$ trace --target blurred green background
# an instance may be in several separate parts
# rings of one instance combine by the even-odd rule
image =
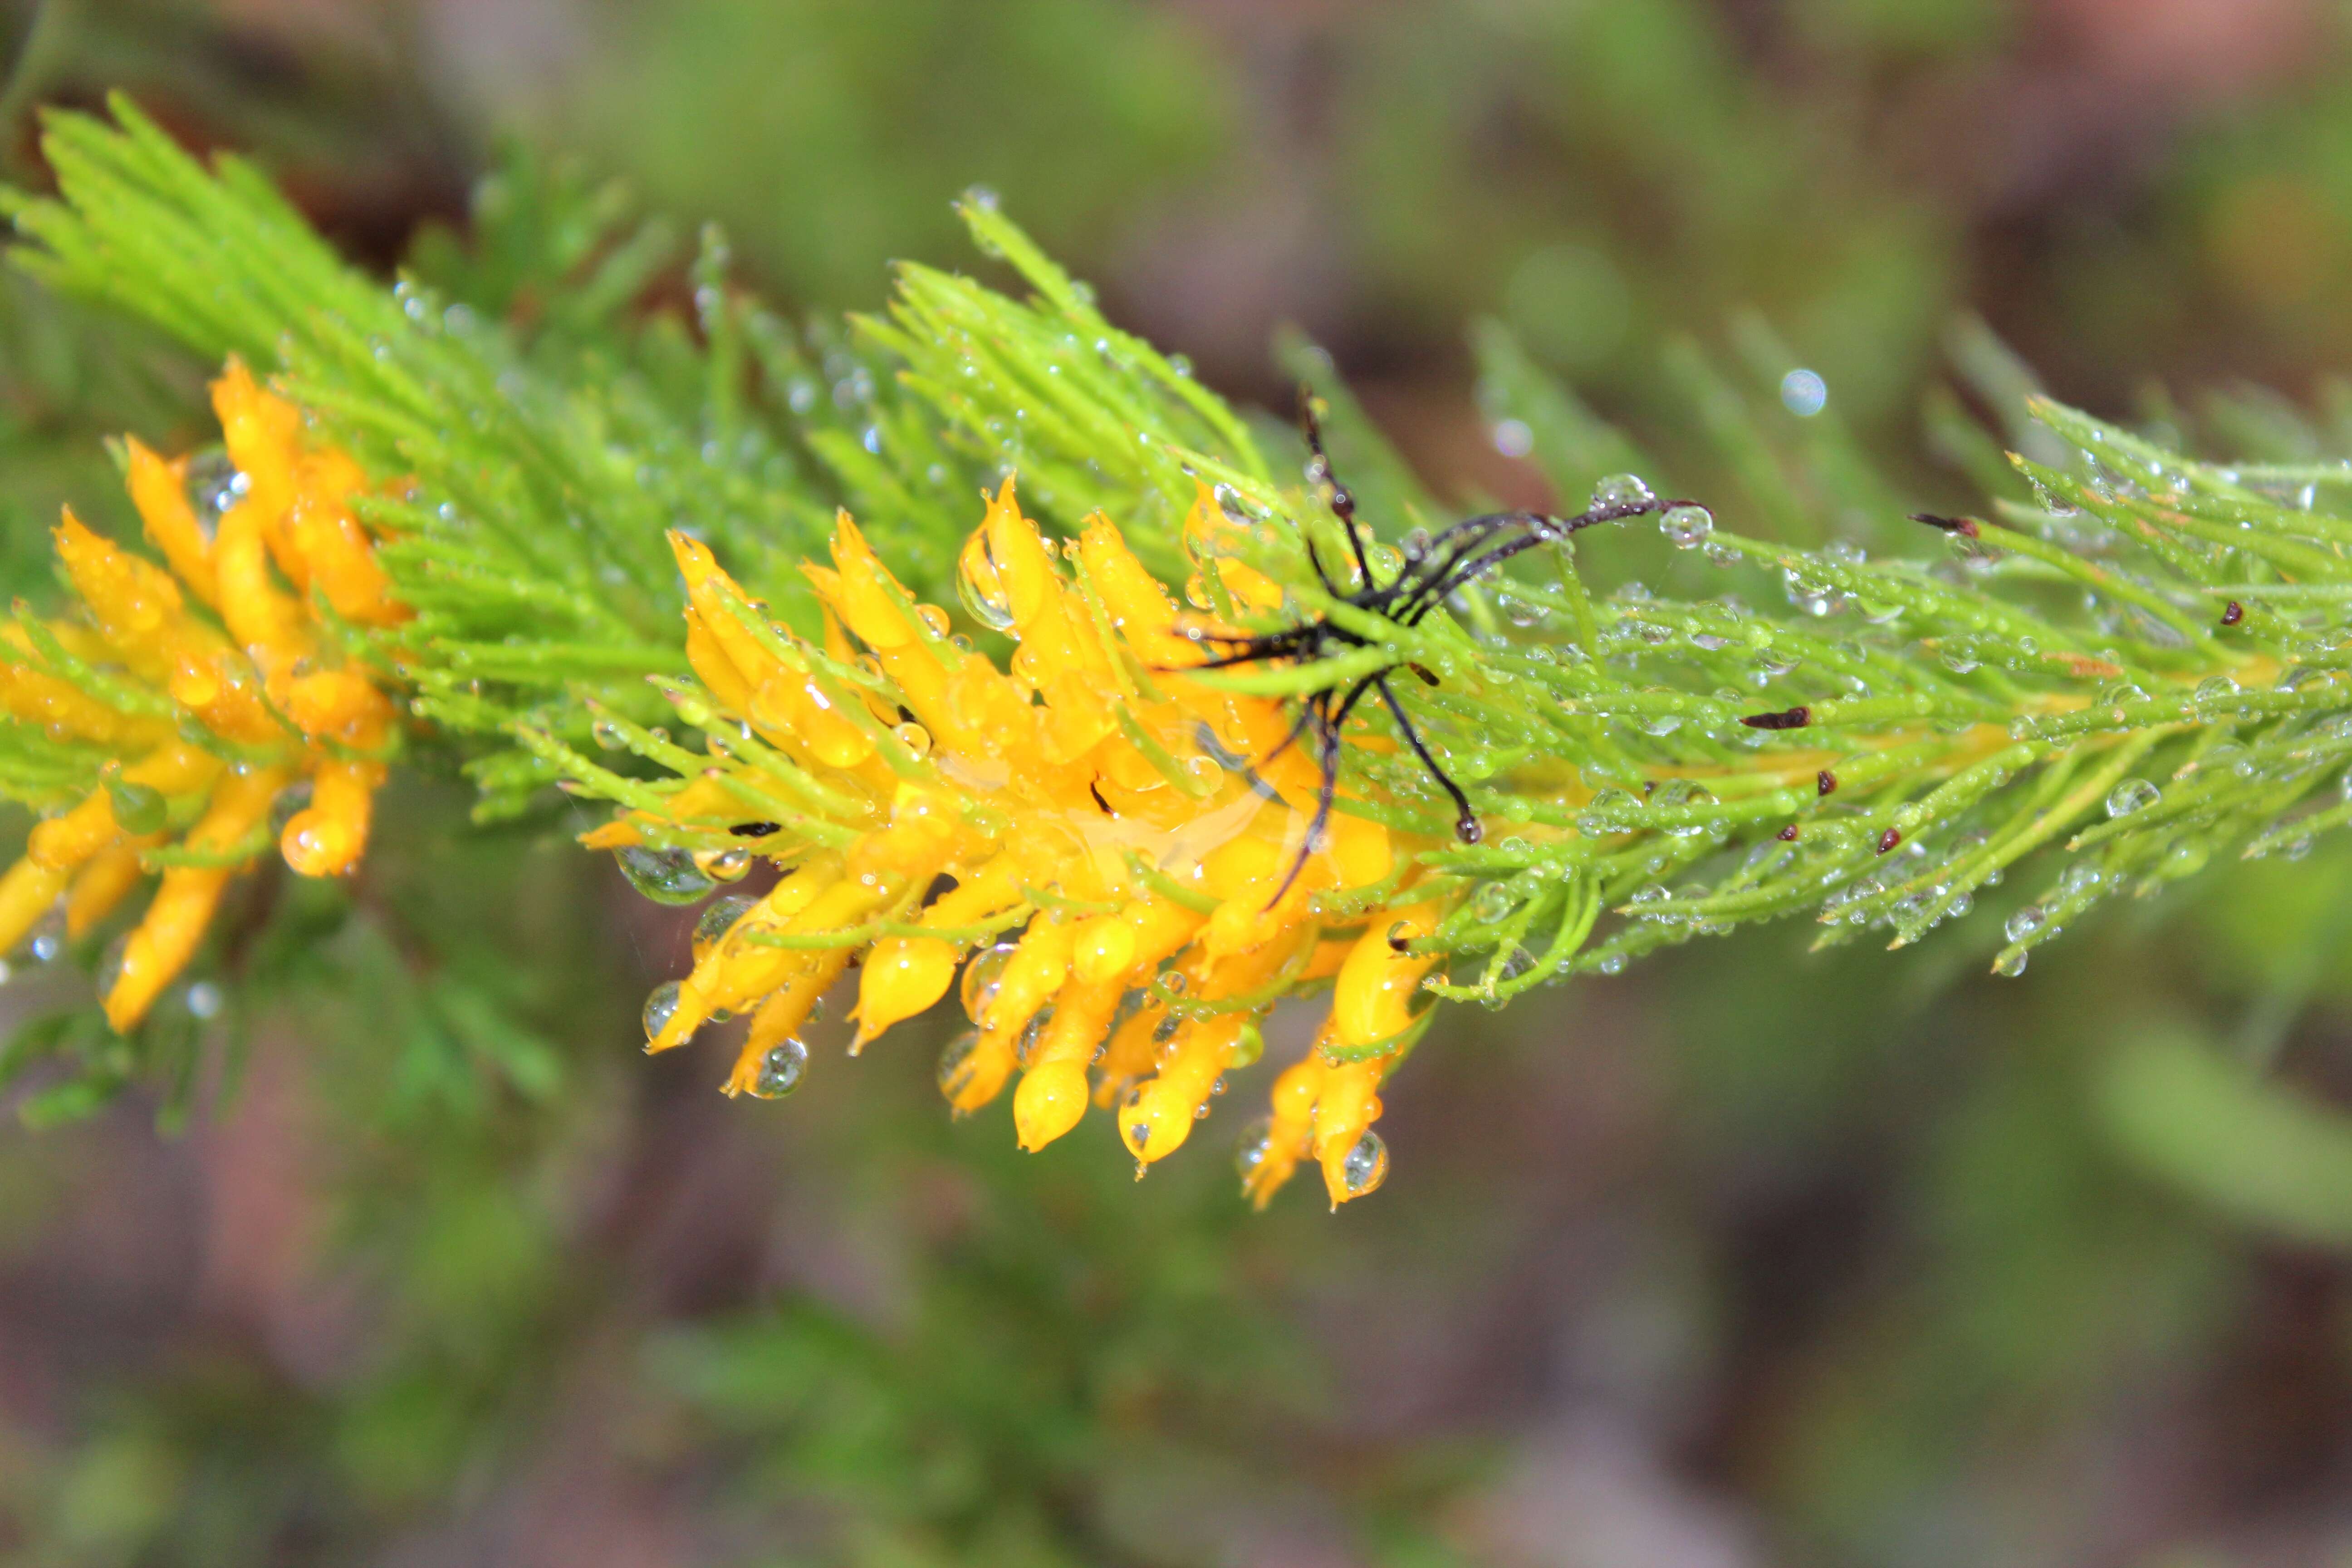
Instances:
[[[951,1125],[928,1081],[936,1033],[821,1068],[787,1105],[722,1101],[719,1042],[650,1063],[635,1052],[637,1000],[684,952],[682,919],[631,899],[608,864],[540,831],[470,832],[457,787],[401,789],[356,900],[277,884],[280,915],[239,959],[277,1003],[236,1061],[235,1088],[170,1134],[136,1101],[67,1129],[0,1133],[0,1560],[28,1564],[1277,1564],[1308,1568],[2352,1564],[2352,856],[2237,868],[2085,925],[2016,982],[1984,977],[1990,931],[1965,927],[1910,952],[1807,954],[1801,929],[1697,945],[1626,974],[1449,1018],[1389,1094],[1390,1186],[1333,1218],[1301,1187],[1252,1218],[1212,1142],[1137,1183],[1100,1127],[1019,1158],[1004,1109]],[[1281,405],[1275,330],[1304,326],[1436,486],[1521,498],[1540,483],[1479,420],[1465,330],[1496,316],[1604,411],[1676,447],[1675,342],[1732,356],[1769,320],[1911,500],[1965,500],[1920,424],[1955,320],[1981,316],[2063,396],[2103,414],[2279,441],[2254,385],[2316,412],[2307,440],[2340,451],[2352,307],[2352,18],[2318,0],[229,0],[6,5],[5,150],[15,178],[39,182],[34,109],[125,87],[190,144],[249,149],[352,256],[387,269],[501,161],[625,177],[646,210],[725,223],[746,276],[801,309],[874,306],[896,257],[968,266],[947,200],[983,183],[1139,329],[1230,393]],[[37,593],[55,507],[118,508],[101,434],[203,441],[199,367],[12,282],[0,287],[0,574]],[[19,1016],[70,979],[29,974],[0,997]]]

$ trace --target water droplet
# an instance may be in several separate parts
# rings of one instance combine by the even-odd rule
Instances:
[[[1591,508],[1597,510],[1618,507],[1642,505],[1654,500],[1654,493],[1643,479],[1630,472],[1604,477],[1597,482],[1591,500]]]
[[[917,612],[927,630],[933,636],[939,637],[948,637],[951,623],[945,611],[937,605],[926,603],[917,605]]]
[[[626,742],[623,731],[611,720],[599,718],[592,723],[591,734],[594,742],[600,749],[610,752],[623,750]]]
[[[65,921],[61,910],[53,909],[41,918],[27,943],[28,950],[37,963],[47,963],[53,962],[63,953],[66,948]]]
[[[1539,601],[1522,595],[1499,590],[1492,596],[1495,606],[1507,621],[1515,627],[1525,628],[1535,626],[1544,621],[1548,614],[1547,607]]]
[[[2143,779],[2132,778],[2118,784],[2106,799],[2105,809],[2111,818],[2124,816],[2147,809],[2158,805],[2161,798],[2161,793],[2156,785]]]
[[[960,997],[967,1016],[975,1025],[985,1026],[987,1010],[1001,986],[1004,969],[1018,950],[1016,942],[1000,942],[982,950],[972,957],[964,969],[960,986]]]
[[[1605,975],[1616,975],[1622,973],[1626,966],[1625,955],[1622,953],[1610,953],[1600,960],[1596,966],[1598,972]]]
[[[1675,548],[1686,550],[1696,548],[1706,542],[1712,534],[1714,520],[1710,511],[1703,506],[1685,504],[1668,509],[1659,518],[1660,530]]]
[[[167,801],[162,793],[152,786],[121,778],[118,773],[106,780],[114,823],[127,835],[142,836],[161,831],[167,824]]]
[[[2045,912],[2039,905],[2029,905],[2012,913],[2005,923],[2003,928],[2006,940],[2012,943],[2021,942],[2040,932],[2048,920]]]
[[[250,480],[236,469],[224,448],[212,447],[193,455],[186,461],[184,482],[188,499],[201,530],[207,540],[214,537],[219,518],[249,490]]]
[[[715,900],[702,911],[696,923],[692,939],[695,954],[698,961],[709,947],[716,944],[758,901],[748,895],[732,894]]]
[[[1236,1146],[1235,1168],[1245,1187],[1256,1170],[1263,1164],[1274,1149],[1272,1117],[1262,1116],[1250,1122],[1243,1129]]]
[[[1601,791],[1580,815],[1577,823],[1579,832],[1588,837],[1632,830],[1630,819],[1643,808],[1643,802],[1622,787],[1611,786]]]
[[[809,1057],[808,1046],[797,1037],[789,1037],[768,1051],[761,1059],[749,1092],[758,1099],[775,1100],[788,1096],[800,1087],[804,1078]]]
[[[927,756],[931,744],[931,735],[922,725],[909,721],[898,724],[892,732],[913,756],[919,759]]]
[[[943,1047],[936,1070],[936,1080],[942,1095],[951,1100],[957,1098],[970,1084],[977,1069],[977,1065],[972,1059],[978,1045],[978,1030],[962,1031]]]
[[[1471,900],[1471,912],[1474,919],[1485,923],[1499,921],[1510,913],[1517,902],[1502,884],[1491,881],[1482,885]]]
[[[1801,418],[1809,418],[1820,414],[1825,406],[1827,395],[1826,381],[1816,372],[1809,368],[1800,367],[1790,370],[1781,380],[1779,390],[1780,399],[1790,413]]]
[[[1526,421],[1516,418],[1507,418],[1496,424],[1492,431],[1492,439],[1496,449],[1504,456],[1515,458],[1527,457],[1531,451],[1534,442],[1533,432]]]
[[[102,1001],[110,994],[121,981],[125,964],[130,933],[126,931],[119,934],[107,943],[101,953],[97,969],[96,983],[97,994]]]
[[[1050,1003],[1039,1008],[1027,1021],[1016,1043],[1015,1052],[1016,1061],[1025,1069],[1030,1066],[1034,1054],[1051,1026],[1055,1016],[1055,1007]]]
[[[683,905],[697,902],[712,890],[713,881],[696,867],[693,858],[683,850],[655,850],[637,846],[625,846],[615,851],[615,858],[624,874],[639,893],[653,902],[667,905]]]
[[[698,852],[693,858],[696,868],[715,882],[732,882],[740,880],[750,871],[754,856],[748,848],[731,847],[721,850]]]
[[[1341,1174],[1346,1193],[1351,1198],[1363,1196],[1378,1189],[1387,1178],[1390,1162],[1386,1145],[1377,1133],[1367,1130],[1344,1157]]]
[[[2216,675],[2200,681],[2195,689],[2194,700],[2200,708],[2214,708],[2233,705],[2242,691],[2239,684],[2229,676]]]
[[[1994,967],[1994,972],[2001,976],[2013,978],[2021,975],[2026,970],[2030,955],[2024,951],[2004,952],[1997,959]]]
[[[642,1021],[648,1043],[657,1038],[677,1013],[680,1005],[682,987],[680,981],[671,980],[657,985],[649,994],[642,1013]]]
[[[1014,616],[1008,589],[988,548],[985,532],[975,533],[961,552],[957,578],[958,597],[975,620],[995,631],[1006,631],[1014,626]]]

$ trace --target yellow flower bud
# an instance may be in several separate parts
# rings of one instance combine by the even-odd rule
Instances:
[[[953,945],[937,938],[883,937],[869,952],[861,973],[858,1008],[859,1027],[852,1049],[852,1055],[897,1023],[923,1012],[945,994],[955,975],[959,956]]]
[[[1370,1047],[1402,1035],[1419,1017],[1428,1003],[1421,983],[1438,960],[1399,951],[1404,944],[1435,929],[1437,907],[1424,903],[1387,915],[1375,915],[1344,963],[1335,985],[1332,1014],[1335,1038],[1345,1047]]]

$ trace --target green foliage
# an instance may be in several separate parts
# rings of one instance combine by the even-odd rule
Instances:
[[[2144,893],[2193,873],[2217,852],[2279,849],[2352,816],[2310,799],[2350,758],[2340,607],[2352,596],[2338,552],[2352,531],[2334,463],[2221,467],[2029,395],[1996,348],[1965,339],[1962,370],[2017,431],[2038,429],[2038,458],[2017,458],[2031,501],[2000,497],[1944,561],[1872,560],[1848,542],[1807,550],[1685,523],[1675,542],[1733,573],[1732,585],[1788,607],[1752,607],[1733,595],[1672,599],[1630,581],[1604,598],[1568,569],[1485,584],[1417,629],[1366,618],[1312,584],[1297,539],[1331,526],[1307,494],[1276,483],[1243,423],[1181,368],[1109,326],[1089,295],[983,201],[964,212],[983,251],[1004,258],[1038,291],[1024,304],[921,267],[906,269],[890,321],[867,321],[827,349],[821,379],[806,351],[779,322],[730,291],[714,238],[694,268],[699,341],[657,314],[617,363],[595,347],[596,325],[645,276],[648,237],[609,240],[614,201],[571,177],[533,180],[525,164],[489,195],[481,252],[428,251],[444,282],[481,300],[448,302],[414,280],[388,294],[338,263],[245,165],[207,176],[124,105],[122,131],[60,118],[50,137],[61,202],[17,203],[37,273],[68,289],[141,311],[202,350],[262,355],[275,344],[292,390],[380,470],[415,476],[409,499],[376,503],[401,591],[425,612],[384,656],[419,686],[418,711],[457,732],[548,735],[573,745],[476,758],[490,811],[513,811],[564,755],[577,756],[587,695],[623,719],[648,717],[644,677],[682,670],[661,540],[678,525],[705,539],[786,622],[810,622],[789,564],[820,538],[832,503],[863,507],[878,545],[928,597],[947,573],[975,477],[1020,472],[1039,514],[1066,530],[1100,506],[1121,518],[1150,561],[1173,574],[1174,520],[1193,474],[1216,483],[1234,514],[1261,520],[1245,552],[1292,595],[1293,614],[1329,615],[1374,637],[1380,658],[1438,674],[1441,689],[1416,698],[1443,762],[1506,827],[1475,848],[1445,845],[1446,820],[1431,782],[1400,752],[1352,762],[1379,787],[1349,808],[1438,840],[1421,859],[1474,890],[1429,943],[1459,957],[1446,994],[1496,1002],[1573,969],[1610,971],[1657,946],[1796,911],[1818,913],[1831,941],[1887,928],[1897,946],[1919,938],[2033,850],[2063,839],[2076,854],[2038,903],[2018,912],[1999,963],[2006,971],[2095,902],[2129,887]],[[1882,517],[1894,503],[1851,436],[1808,406],[1766,418],[1694,345],[1671,357],[1719,470],[1738,477],[1721,515],[1754,515],[1769,534]],[[1548,380],[1498,327],[1483,336],[1487,413],[1570,495],[1632,449]],[[1341,401],[1334,411],[1342,457],[1398,527],[1426,526],[1437,506]],[[1309,667],[1211,678],[1265,695],[1297,694],[1338,678]],[[1736,334],[1762,387],[1790,363],[1759,323]],[[481,313],[531,291],[546,325],[535,339]],[[1587,945],[1593,900],[1624,917]]]

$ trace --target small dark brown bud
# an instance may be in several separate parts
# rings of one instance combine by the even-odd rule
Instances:
[[[1834,792],[1838,786],[1838,782],[1833,773],[1827,769],[1822,769],[1817,774],[1817,792],[1819,795],[1825,796]]]
[[[2228,602],[2220,620],[2223,626],[2235,626],[2242,620],[2244,613],[2242,605],[2239,601],[2232,600]]]
[[[1810,725],[1811,716],[1809,706],[1800,705],[1788,710],[1745,716],[1739,721],[1744,726],[1767,731],[1781,731],[1801,729]]]
[[[1800,831],[1797,823],[1791,822],[1781,828],[1776,836],[1780,841],[1794,842],[1799,838]]]
[[[764,820],[735,824],[728,829],[730,835],[740,837],[762,837],[773,835],[781,831],[781,825]]]
[[[1483,826],[1475,816],[1465,815],[1457,819],[1456,831],[1458,839],[1465,845],[1475,845],[1483,839]]]
[[[1980,527],[1977,521],[1967,517],[1946,517],[1922,512],[1909,514],[1910,520],[1973,540],[1980,537]]]
[[[1896,847],[1903,841],[1900,830],[1889,826],[1882,834],[1876,842],[1876,852],[1883,855]]]

